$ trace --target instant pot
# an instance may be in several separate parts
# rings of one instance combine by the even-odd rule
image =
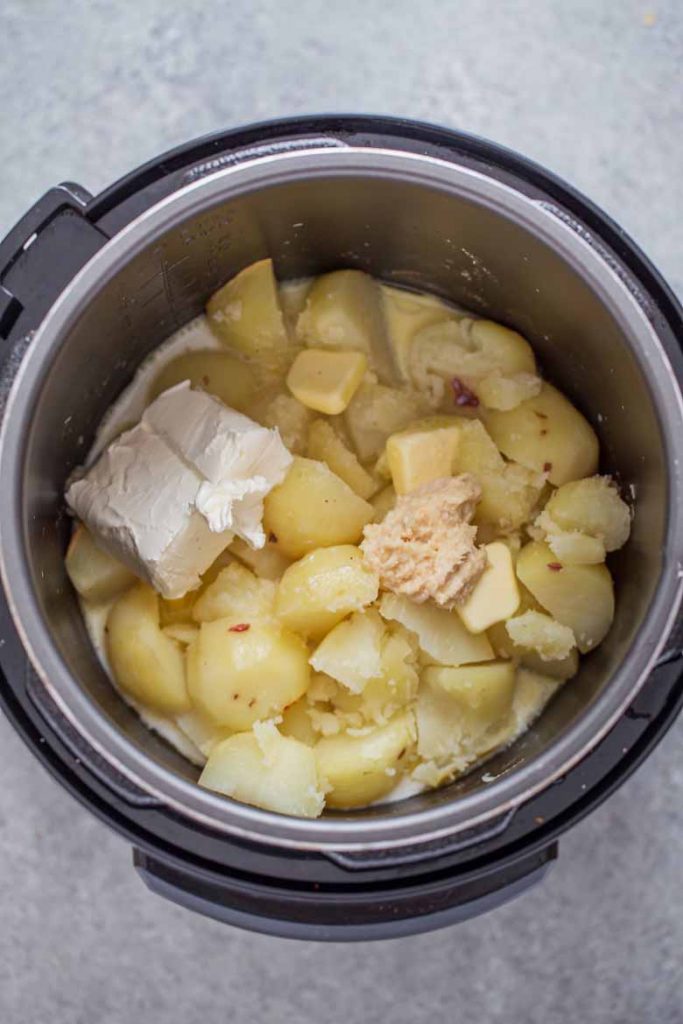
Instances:
[[[470,136],[404,120],[343,115],[278,121],[226,132],[181,147],[138,169],[95,198],[73,183],[54,187],[28,211],[0,246],[0,330],[3,357],[3,420],[0,450],[0,540],[4,599],[0,613],[1,701],[11,722],[50,772],[88,808],[130,841],[136,868],[150,889],[210,917],[271,934],[329,940],[384,938],[418,932],[463,920],[512,898],[542,878],[558,855],[558,837],[622,783],[670,727],[683,700],[682,639],[676,625],[683,582],[683,485],[677,452],[683,433],[681,308],[657,272],[619,227],[562,181],[516,154]],[[614,473],[636,509],[631,540],[610,562],[618,587],[614,628],[528,732],[509,748],[449,787],[351,813],[328,812],[319,820],[293,819],[243,805],[196,786],[197,770],[144,726],[111,687],[90,644],[62,562],[70,527],[62,496],[66,478],[89,451],[98,422],[152,349],[200,311],[209,295],[245,265],[271,255],[280,280],[352,266],[407,287],[429,290],[520,330],[532,343],[545,373],[586,413],[601,439],[604,472]]]

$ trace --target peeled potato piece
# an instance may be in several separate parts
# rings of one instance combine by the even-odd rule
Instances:
[[[502,723],[512,707],[515,685],[515,665],[511,662],[491,662],[490,664],[459,667],[431,667],[424,670],[418,694],[417,710],[418,754],[427,759],[466,756],[476,751],[476,745],[486,733]]]
[[[369,680],[380,676],[382,669],[381,657],[385,630],[383,620],[375,610],[354,614],[348,619],[339,623],[325,637],[310,658],[310,663],[315,670],[326,674],[341,683],[354,693],[361,693]]]
[[[371,498],[370,502],[374,509],[373,522],[380,522],[389,511],[395,507],[397,495],[393,486],[389,485],[382,490],[376,495]]]
[[[290,736],[309,746],[314,746],[319,737],[313,726],[309,712],[311,706],[304,695],[298,700],[285,709],[279,729],[282,735]]]
[[[544,382],[539,394],[507,412],[493,411],[486,413],[485,420],[487,429],[496,444],[505,456],[536,472],[546,473],[551,483],[556,486],[591,475],[598,467],[598,440],[592,428],[584,417],[557,389]]]
[[[190,380],[192,388],[206,391],[219,399],[226,405],[239,411],[244,411],[253,399],[256,389],[256,381],[254,371],[246,364],[228,353],[218,350],[190,351],[178,356],[164,367],[151,385],[148,397],[149,403],[166,390],[186,380]]]
[[[176,714],[190,709],[190,701],[187,690],[184,659],[180,645],[161,631],[159,620],[158,596],[149,586],[139,583],[127,592],[114,604],[107,621],[107,652],[114,676],[119,686],[134,698],[150,708],[168,714]]]
[[[258,618],[267,618],[272,616],[276,587],[272,581],[259,578],[242,565],[234,562],[221,571],[216,578],[203,592],[194,605],[192,611],[192,618],[196,623],[208,622],[227,617],[240,617],[248,621]]]
[[[262,727],[254,732],[243,732],[221,741],[212,750],[199,780],[201,786],[227,795],[239,801],[283,814],[313,818],[321,814],[324,804],[324,796],[319,783],[315,753],[310,747],[293,738],[280,735],[275,728]]]
[[[622,548],[628,539],[631,526],[631,514],[628,506],[620,496],[616,486],[609,476],[594,476],[564,484],[554,493],[546,505],[546,512],[562,531],[576,531],[602,542],[607,552]]]
[[[299,316],[305,307],[307,297],[313,282],[312,278],[280,282],[278,290],[280,303],[288,333],[293,339],[296,335],[296,324]]]
[[[373,729],[362,735],[343,734],[322,739],[314,748],[320,775],[330,788],[326,797],[327,806],[337,808],[348,808],[366,805],[388,793],[395,785],[401,770],[401,762],[415,742],[415,725],[412,711],[402,711],[384,726]]]
[[[379,286],[372,277],[358,270],[340,270],[320,276],[314,282],[308,294],[306,305],[297,322],[297,333],[300,341],[311,347],[364,352],[371,366],[384,381],[391,382],[395,375],[393,364],[387,345]]]
[[[366,501],[378,488],[378,484],[368,471],[363,467],[354,453],[347,446],[339,435],[327,421],[317,418],[311,425],[308,432],[307,456],[311,459],[323,462],[357,494]]]
[[[272,260],[266,259],[247,266],[210,297],[206,307],[206,314],[211,328],[221,341],[246,355],[266,357],[284,352],[290,345],[279,300],[277,285],[273,270]]]
[[[278,547],[287,557],[296,559],[317,548],[357,542],[361,538],[363,526],[373,518],[373,509],[323,463],[308,459],[296,457],[284,481],[270,492],[264,501],[264,526],[267,533],[274,535]]]
[[[277,428],[284,444],[292,454],[304,454],[306,449],[307,433],[314,414],[292,395],[283,391],[266,392],[245,410],[246,414],[264,427]]]
[[[522,549],[517,560],[517,576],[540,603],[557,621],[570,627],[574,633],[579,651],[584,654],[597,646],[608,632],[614,617],[614,594],[612,578],[605,565],[566,565],[559,561],[548,545],[538,542],[531,542]]]
[[[378,458],[382,453],[389,436],[403,429],[425,412],[427,407],[422,399],[413,393],[364,381],[355,394],[344,413],[344,421],[351,440],[361,461],[366,462]]]
[[[365,563],[361,551],[353,545],[340,545],[313,551],[286,570],[278,587],[275,606],[276,616],[291,630],[318,640],[350,613],[360,610],[376,599],[379,587],[378,577]]]
[[[196,649],[193,654],[197,661],[188,676],[188,685],[192,702],[210,721],[235,731],[248,729],[257,721],[279,713],[304,693],[309,681],[308,651],[300,639],[278,625],[261,621],[244,622],[238,616],[202,623]]]
[[[132,572],[95,544],[90,533],[84,526],[79,524],[72,535],[65,558],[66,570],[72,584],[81,597],[88,601],[99,602],[110,600],[132,585],[136,579]]]
[[[454,666],[475,662],[483,662],[494,658],[493,650],[485,634],[475,636],[467,631],[456,611],[448,611],[430,603],[418,604],[403,596],[385,593],[382,597],[379,607],[380,613],[385,619],[397,621],[408,630],[416,634],[418,643],[422,651],[437,663]]]
[[[401,378],[405,381],[409,382],[410,350],[415,334],[421,329],[446,320],[459,318],[457,312],[435,296],[427,294],[419,294],[380,284],[388,340]]]
[[[230,544],[229,552],[234,555],[261,579],[275,581],[279,580],[292,561],[282,554],[273,542],[267,542],[262,549],[252,549],[243,539],[237,538]]]
[[[531,609],[519,615],[508,619],[506,623],[506,630],[514,645],[535,651],[543,661],[561,661],[567,658],[575,646],[575,639],[572,630],[543,613]]]

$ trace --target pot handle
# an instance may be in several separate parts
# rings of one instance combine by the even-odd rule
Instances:
[[[419,884],[387,889],[365,886],[350,894],[337,889],[328,891],[311,883],[309,888],[287,889],[280,884],[257,884],[223,873],[218,874],[199,868],[191,870],[136,848],[133,852],[134,866],[146,886],[153,892],[185,908],[230,925],[280,937],[329,942],[378,940],[421,933],[463,922],[494,909],[524,893],[543,879],[557,857],[557,844],[551,844],[518,858],[509,864],[483,869],[474,877],[459,876],[456,871],[436,887],[426,884],[421,893]]]
[[[0,339],[20,338],[36,328],[59,294],[80,269],[107,241],[108,237],[86,217],[86,207],[92,198],[89,192],[77,184],[67,182],[49,189],[23,216],[0,243]]]

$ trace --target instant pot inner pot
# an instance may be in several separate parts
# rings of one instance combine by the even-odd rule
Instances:
[[[568,683],[527,734],[483,768],[443,789],[415,797],[399,806],[402,812],[438,805],[481,787],[483,774],[496,775],[518,766],[554,741],[598,695],[633,643],[657,583],[665,534],[667,488],[662,437],[651,393],[621,328],[586,281],[554,249],[493,209],[420,184],[385,178],[328,176],[265,187],[218,204],[177,224],[108,275],[67,332],[41,387],[27,440],[23,487],[26,544],[39,601],[62,658],[104,716],[149,756],[173,772],[194,780],[198,771],[147,729],[112,689],[90,645],[75,597],[65,575],[63,557],[70,527],[62,498],[66,478],[88,452],[100,419],[132,377],[141,361],[174,330],[202,311],[209,294],[250,262],[271,255],[280,280],[347,267],[359,268],[393,283],[429,290],[522,331],[532,343],[544,372],[586,413],[602,441],[603,471],[616,472],[627,493],[635,487],[637,510],[631,541],[611,562],[617,585],[616,623],[602,646],[581,662],[580,676]],[[398,810],[390,805],[354,815],[392,815]]]

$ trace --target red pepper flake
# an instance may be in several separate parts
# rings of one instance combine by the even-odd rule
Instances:
[[[277,536],[272,532],[270,532],[268,537],[268,541],[272,543],[276,543],[277,541]]]
[[[479,406],[479,400],[472,390],[465,385],[459,378],[453,377],[450,382],[453,393],[454,401],[455,405],[461,407],[470,407],[475,408]]]
[[[552,463],[550,462],[545,462],[543,466],[543,471],[546,472],[550,472],[552,469]]]
[[[250,624],[246,623],[240,623],[228,628],[228,632],[233,632],[240,633],[248,631],[250,628]]]
[[[550,563],[547,563],[547,567],[552,571],[557,572],[561,571],[563,567],[561,563],[554,562]]]
[[[256,698],[251,698],[248,703],[248,707],[251,708],[256,704]]]

